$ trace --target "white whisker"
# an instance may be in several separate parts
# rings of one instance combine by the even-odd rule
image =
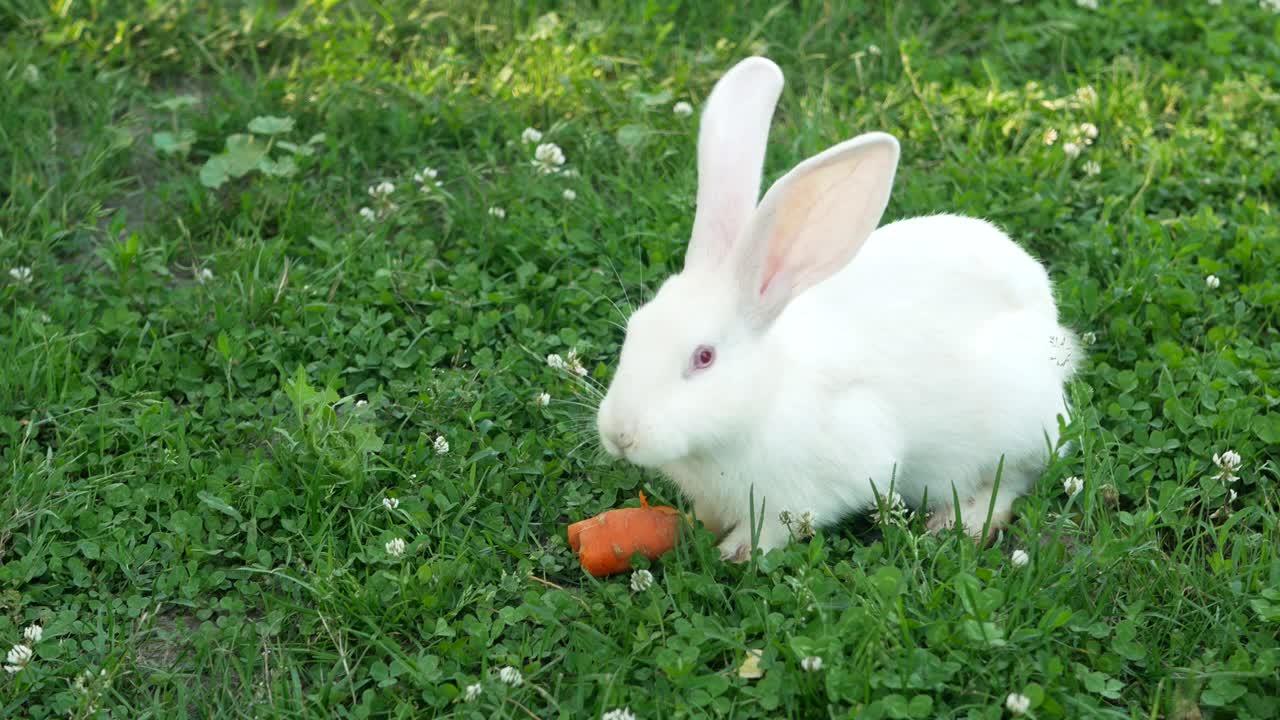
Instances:
[[[578,401],[565,399],[554,401],[558,404],[564,404],[571,405],[583,408],[591,412],[593,416],[598,409],[598,406]]]
[[[628,315],[635,312],[635,305],[631,300],[624,281],[613,262],[612,258],[606,252],[603,256],[613,272],[624,295],[624,299],[628,308]],[[613,302],[615,309],[617,309],[617,304]],[[627,316],[624,315],[624,322]]]
[[[589,438],[584,440],[565,453],[566,457],[574,457],[578,450],[593,442],[594,438]],[[600,456],[602,449],[597,445],[592,457],[584,462],[591,464],[599,464],[601,460]]]
[[[575,374],[570,374],[570,378],[582,388],[591,392],[596,397],[601,399],[604,397],[606,388],[601,384],[588,376],[579,376]]]
[[[596,295],[588,292],[585,288],[576,287],[571,289],[581,292],[593,301],[596,302],[603,300],[609,303],[620,318],[621,316],[623,322],[619,323],[612,320],[607,321],[612,325],[620,330],[625,334],[626,328],[625,324],[629,317],[629,313],[624,311],[612,298],[602,295]],[[635,312],[633,307],[630,312]]]

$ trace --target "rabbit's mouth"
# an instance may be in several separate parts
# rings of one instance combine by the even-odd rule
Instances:
[[[620,445],[616,438],[602,437],[602,444],[611,456],[641,468],[661,470],[668,465],[684,457],[685,450],[684,446],[673,446],[661,441],[650,441],[657,439],[646,437],[646,442],[634,442],[624,445]]]
[[[623,460],[637,466],[646,467],[654,467],[656,458],[648,457],[653,454],[649,447],[649,443],[639,443],[636,430],[623,429],[614,425],[602,425],[599,429],[599,436],[601,444],[609,455],[614,458]]]
[[[621,459],[625,459],[625,453],[621,447],[611,439],[608,435],[601,433],[600,438],[602,446],[611,457]]]
[[[619,404],[619,399],[611,389],[602,402],[596,419],[596,428],[600,443],[610,456],[643,468],[658,468],[682,457],[688,452],[688,447],[678,428],[649,412],[632,410],[629,406]],[[620,402],[630,402],[629,398],[623,394]]]
[[[609,455],[614,458],[625,459],[634,462],[628,455],[628,450],[634,451],[637,444],[637,424],[632,421],[623,418],[617,411],[616,404],[612,401],[613,395],[611,391],[602,401],[597,417],[597,431],[601,444]]]

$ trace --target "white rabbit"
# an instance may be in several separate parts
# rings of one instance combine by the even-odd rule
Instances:
[[[813,511],[821,525],[869,508],[893,487],[909,505],[932,512],[933,529],[954,524],[953,498],[960,498],[962,526],[977,536],[987,519],[997,466],[1005,460],[991,518],[992,530],[1009,521],[1013,499],[1026,492],[1045,466],[1068,411],[1063,387],[1074,371],[1079,351],[1073,333],[1060,325],[1046,269],[998,229],[983,220],[941,215],[898,221],[876,230],[888,201],[900,151],[894,136],[871,132],[843,142],[801,163],[774,184],[756,207],[771,116],[784,82],[778,66],[763,57],[744,59],[721,78],[706,103],[698,143],[697,209],[683,271],[667,279],[655,297],[630,318],[616,374],[598,410],[598,432],[609,454],[664,473],[691,499],[696,516],[719,536],[722,555],[739,560],[750,555],[752,496],[762,550],[782,546],[792,535],[779,518],[779,511]]]

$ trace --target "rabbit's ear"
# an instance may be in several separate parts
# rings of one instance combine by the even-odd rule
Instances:
[[[876,132],[852,138],[802,162],[769,189],[757,209],[736,254],[737,271],[748,313],[757,327],[765,327],[774,320],[794,297],[842,269],[855,256],[879,223],[887,205],[899,158],[899,144],[892,135]]]
[[[698,175],[697,204],[691,237],[685,260],[685,267],[713,267],[724,260],[754,211],[759,194],[770,122],[784,82],[781,70],[771,61],[762,57],[751,57],[736,64],[714,86],[702,114],[698,143]]]

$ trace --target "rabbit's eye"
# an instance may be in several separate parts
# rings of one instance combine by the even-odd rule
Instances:
[[[704,345],[699,347],[695,350],[691,360],[692,369],[699,370],[704,369],[712,365],[715,359],[715,349],[709,346]]]

